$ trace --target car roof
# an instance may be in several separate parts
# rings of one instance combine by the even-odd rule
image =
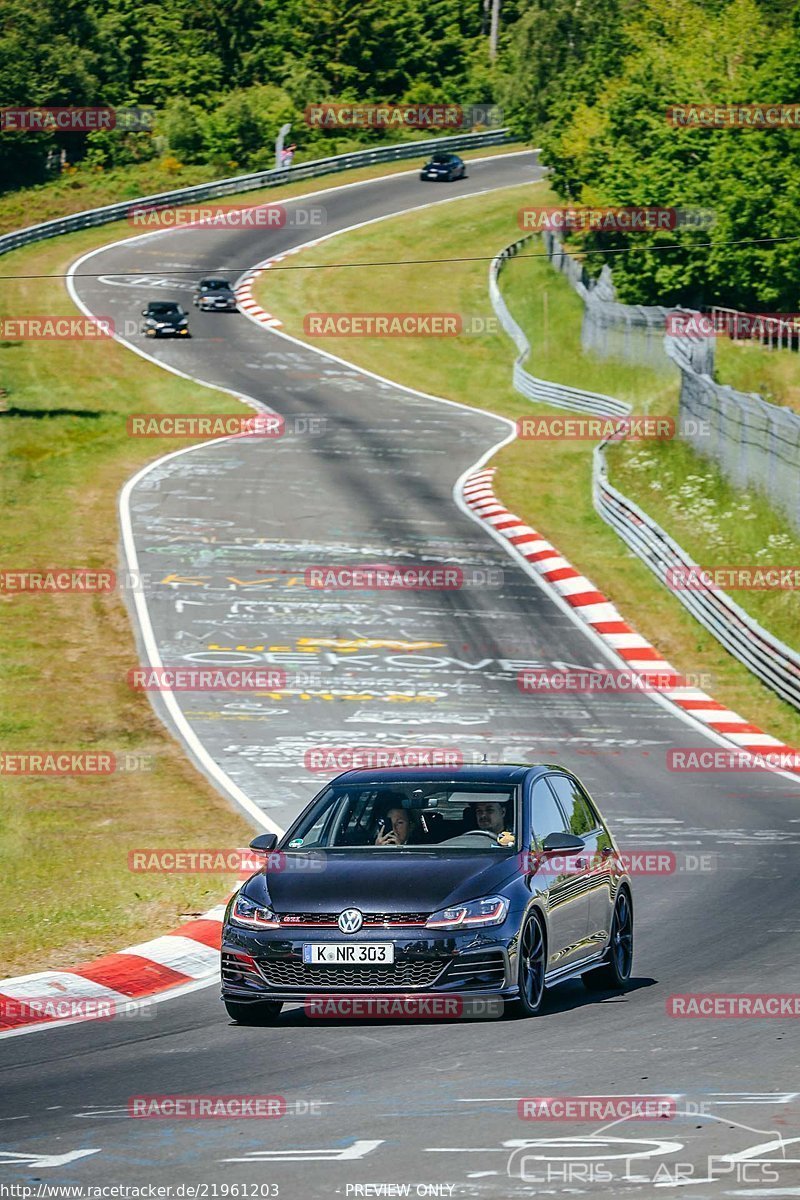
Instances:
[[[220,284],[229,287],[230,285],[228,280],[220,277],[207,277],[200,280],[199,286],[211,284]]]
[[[148,303],[148,307],[165,305],[167,306],[180,307],[179,301],[160,298],[158,299],[151,299]]]
[[[347,771],[335,777],[331,782],[337,785],[383,786],[404,783],[415,784],[426,783],[495,784],[516,785],[528,778],[534,779],[549,771],[566,769],[554,764],[505,764],[476,764],[459,767],[430,767],[360,768]]]

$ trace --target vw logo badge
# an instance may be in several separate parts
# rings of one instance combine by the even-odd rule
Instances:
[[[356,933],[361,927],[363,923],[363,917],[361,911],[353,907],[342,912],[338,918],[338,926],[343,933],[349,934]]]

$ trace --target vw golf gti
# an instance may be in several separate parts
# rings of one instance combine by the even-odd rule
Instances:
[[[589,988],[623,988],[631,975],[633,949],[632,885],[610,831],[591,798],[573,774],[553,764],[347,771],[323,788],[278,842],[274,834],[259,835],[250,845],[268,854],[265,868],[248,879],[226,908],[222,940],[222,995],[229,1015],[240,1024],[259,1024],[274,1021],[284,1003],[344,995],[492,996],[512,1004],[520,1016],[540,1013],[546,988],[579,976]]]

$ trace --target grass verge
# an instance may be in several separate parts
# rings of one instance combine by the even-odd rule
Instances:
[[[129,874],[127,851],[139,847],[219,847],[247,845],[251,828],[190,765],[180,746],[170,738],[144,696],[131,694],[124,679],[137,657],[126,609],[116,596],[0,595],[0,751],[59,749],[105,750],[142,756],[151,769],[87,779],[0,778],[0,909],[5,913],[0,936],[0,976],[67,965],[164,932],[221,899],[234,877]],[[126,437],[125,418],[133,412],[197,412],[197,388],[109,342],[0,342],[0,495],[4,512],[1,562],[5,570],[66,565],[116,569],[118,537],[116,501],[123,482],[148,461],[189,442],[138,442]],[[74,313],[61,277],[78,254],[138,231],[121,224],[83,231],[16,251],[0,259],[0,316]],[[235,412],[240,403],[220,393],[203,390],[203,408],[209,412]],[[312,180],[263,193],[274,200],[320,189],[326,180]],[[397,171],[397,163],[338,175],[333,185]]]
[[[488,258],[517,236],[516,209],[530,198],[530,186],[451,203],[386,221],[329,240],[293,259],[292,267],[314,266],[314,270],[271,271],[256,289],[257,298],[282,319],[287,332],[303,338],[303,317],[308,312],[435,311],[491,316],[487,290]],[[695,621],[595,513],[591,497],[591,444],[584,442],[536,442],[517,440],[497,455],[497,491],[505,504],[551,540],[617,604],[621,611],[679,670],[711,676],[714,696],[789,743],[800,743],[800,716],[764,687]],[[677,401],[676,378],[580,352],[581,301],[543,258],[512,259],[502,277],[504,292],[514,314],[532,333],[533,353],[529,368],[540,375],[630,399],[639,411],[668,414]],[[511,388],[511,369],[514,353],[510,340],[500,334],[437,339],[433,353],[429,338],[306,338],[311,344],[410,386],[513,418],[554,410],[530,403]],[[398,245],[422,246],[431,257],[457,259],[465,254],[483,261],[452,262],[433,271],[415,264],[339,269],[334,264],[382,262],[396,258]],[[540,315],[545,291],[549,325],[542,334]],[[536,185],[537,201],[548,202],[545,185]]]

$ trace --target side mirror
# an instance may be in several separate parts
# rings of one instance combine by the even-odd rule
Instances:
[[[277,842],[277,835],[273,833],[267,833],[256,836],[249,844],[251,849],[259,852],[268,853],[275,849]]]
[[[146,309],[140,311],[142,316],[147,316],[148,314],[148,310]]]
[[[571,834],[554,832],[548,835],[544,840],[542,844],[542,849],[546,852],[555,852],[572,853],[581,851],[585,849],[585,843],[583,839],[577,836]]]

